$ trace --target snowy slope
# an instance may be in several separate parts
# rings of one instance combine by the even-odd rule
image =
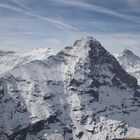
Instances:
[[[39,48],[35,50],[34,50],[31,52],[24,54],[19,54],[14,52],[8,51],[9,52],[4,51],[0,51],[0,74],[9,70],[10,70],[15,67],[15,66],[24,64],[34,60],[43,60],[48,58],[49,56],[54,54],[55,53],[51,50],[53,49],[47,48]]]
[[[138,83],[140,84],[140,57],[136,56],[132,51],[125,49],[119,56],[118,58],[117,58],[122,67],[129,73],[134,76],[138,79]]]
[[[36,60],[17,67],[6,73],[1,76],[0,81],[1,86],[0,91],[0,119],[1,117],[0,126],[0,139],[11,140],[38,140],[42,139],[53,140],[109,140],[114,138],[118,138],[134,136],[140,136],[140,117],[139,119],[140,111],[140,90],[136,79],[125,72],[115,58],[101,46],[99,42],[91,37],[87,37],[76,41],[72,47],[67,47],[56,55],[55,56],[51,56],[46,60],[40,61]]]

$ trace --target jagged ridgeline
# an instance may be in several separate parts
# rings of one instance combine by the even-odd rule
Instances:
[[[57,54],[49,56],[44,60],[35,60],[16,66],[7,72],[1,75],[0,82],[0,140],[105,140],[118,139],[126,137],[136,137],[140,136],[140,90],[136,78],[128,74],[120,65],[114,56],[105,50],[99,42],[91,37],[87,37],[76,41],[73,46],[67,47]]]

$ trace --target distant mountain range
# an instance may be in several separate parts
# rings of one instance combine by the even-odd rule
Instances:
[[[18,55],[13,52],[1,53],[0,64],[1,73],[0,78],[0,140],[109,140],[119,138],[140,136],[140,87],[137,82],[136,78],[132,76],[137,70],[139,61],[139,57],[135,56],[132,52],[126,50],[118,57],[119,63],[116,58],[103,48],[99,41],[91,37],[87,37],[76,41],[73,46],[66,47],[61,51],[54,55],[50,49],[33,51],[34,52],[24,55]],[[128,74],[127,72],[132,73],[132,75]]]

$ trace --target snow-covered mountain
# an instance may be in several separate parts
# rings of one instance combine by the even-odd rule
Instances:
[[[124,69],[125,70],[129,73],[134,76],[138,79],[138,83],[140,84],[140,57],[135,55],[133,52],[127,49],[125,49],[119,56],[118,58],[117,58],[119,62]]]
[[[49,56],[54,54],[55,53],[51,50],[53,49],[47,48],[39,48],[37,49],[36,49],[31,52],[24,54],[20,54],[10,51],[1,51],[0,49],[0,74],[4,72],[8,71],[15,67],[15,66],[24,64],[34,60],[44,60],[48,58]]]
[[[56,55],[52,56],[45,60],[38,60],[32,61],[23,65],[19,65],[8,72],[1,75],[0,82],[0,140],[76,140],[110,140],[115,138],[119,138],[135,136],[140,136],[140,89],[135,78],[127,73],[120,65],[114,56],[105,50],[99,42],[91,37],[87,37],[76,41],[73,46],[67,47]]]

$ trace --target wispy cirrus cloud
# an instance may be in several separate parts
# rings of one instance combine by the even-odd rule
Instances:
[[[29,11],[30,12],[25,12],[26,15],[38,18],[45,21],[49,22],[53,24],[57,27],[64,30],[68,29],[69,30],[77,31],[78,29],[72,26],[58,20],[53,19],[42,16]]]
[[[48,0],[51,1],[56,2],[61,4],[74,7],[83,9],[84,10],[95,12],[101,13],[113,16],[119,18],[129,21],[136,23],[140,24],[138,23],[140,23],[140,18],[136,16],[132,15],[128,15],[114,11],[111,9],[101,6],[96,5],[94,4],[90,4],[83,1],[76,1],[70,0],[72,1],[64,0]],[[140,2],[140,0],[133,0],[136,1]]]
[[[78,29],[72,26],[61,21],[46,17],[40,15],[31,10],[24,5],[20,2],[16,0],[14,0],[12,1],[20,7],[17,7],[12,5],[1,3],[0,4],[0,8],[2,8],[14,11],[19,13],[23,13],[28,16],[34,17],[44,21],[46,21],[53,24],[55,26],[61,29],[66,30],[70,30],[77,31]]]
[[[52,47],[53,49],[60,50],[65,46],[72,45],[75,40],[82,37],[88,36],[92,36],[99,40],[104,46],[108,50],[113,53],[118,53],[124,49],[124,48],[128,48],[132,50],[137,53],[140,53],[140,46],[139,48],[140,40],[140,25],[139,27],[140,20],[139,5],[138,3],[140,0],[90,0],[23,0],[0,0],[0,41],[1,43],[0,48],[3,49],[25,52],[37,47],[41,46]]]
[[[14,6],[2,3],[0,3],[0,8],[8,9],[16,12],[24,12],[22,9]]]

